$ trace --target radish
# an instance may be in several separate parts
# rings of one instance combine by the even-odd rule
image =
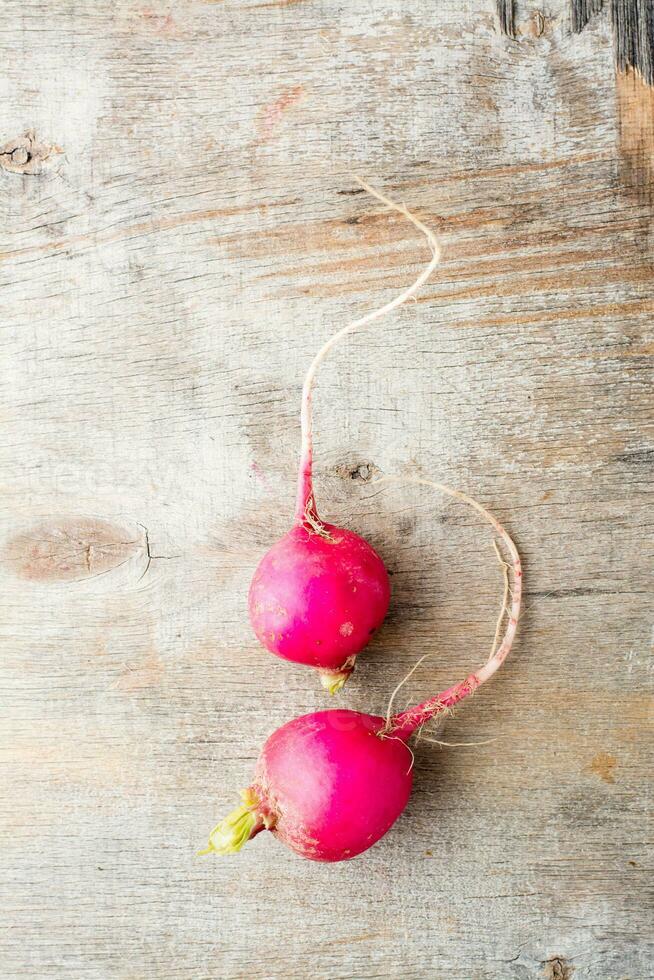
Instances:
[[[390,599],[390,582],[382,559],[366,541],[354,532],[321,521],[316,508],[312,478],[312,395],[317,369],[327,353],[345,335],[391,312],[412,297],[426,281],[440,259],[439,247],[431,231],[409,212],[363,182],[358,181],[366,191],[393,210],[402,214],[425,235],[432,251],[432,259],[412,285],[387,304],[344,326],[326,342],[312,361],[304,381],[301,406],[301,453],[294,525],[265,555],[256,569],[249,591],[248,605],[251,623],[260,642],[270,651],[283,659],[318,668],[323,686],[333,693],[341,689],[354,667],[355,659],[385,618]]]
[[[432,481],[415,478],[409,481],[434,487],[473,506],[492,526],[510,555],[514,586],[509,589],[508,566],[503,563],[505,590],[491,654],[486,663],[459,683],[423,703],[396,714],[390,714],[395,690],[385,718],[347,710],[324,711],[301,716],[282,726],[268,738],[259,757],[251,785],[241,794],[243,803],[212,831],[207,848],[201,854],[213,852],[222,855],[233,853],[266,828],[300,856],[313,860],[331,862],[349,859],[369,848],[387,832],[406,806],[411,792],[413,754],[407,743],[411,735],[433,717],[456,705],[492,676],[503,663],[512,646],[520,611],[522,573],[520,558],[513,541],[497,520],[476,501],[460,492]],[[501,644],[499,638],[505,615],[509,618]]]

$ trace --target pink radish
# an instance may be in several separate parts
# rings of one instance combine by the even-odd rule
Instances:
[[[511,650],[520,611],[522,571],[519,554],[511,538],[494,517],[476,501],[462,493],[432,481],[417,479],[408,481],[434,487],[469,504],[485,517],[510,553],[514,587],[510,590],[505,564],[505,593],[489,661],[461,682],[417,706],[392,716],[390,703],[386,718],[345,710],[324,711],[299,717],[282,726],[268,738],[258,759],[252,784],[241,794],[243,803],[212,831],[206,853],[229,854],[238,851],[247,841],[266,828],[300,856],[319,861],[333,862],[348,859],[366,850],[386,833],[405,808],[411,792],[413,754],[407,743],[411,735],[429,720],[467,697],[495,673]],[[508,621],[502,642],[498,645],[501,626],[506,614]]]
[[[385,618],[390,599],[390,583],[383,561],[373,548],[356,533],[321,521],[316,508],[312,478],[312,395],[317,369],[326,354],[345,335],[391,312],[412,297],[426,281],[440,259],[439,247],[431,231],[402,206],[396,204],[363,182],[358,181],[365,190],[393,210],[402,214],[425,235],[432,250],[432,259],[412,285],[384,306],[346,325],[324,344],[309,367],[303,386],[301,412],[301,455],[294,526],[265,555],[256,570],[250,587],[248,604],[251,623],[260,642],[271,652],[284,659],[318,668],[323,686],[334,693],[342,687],[353,669],[356,657]]]

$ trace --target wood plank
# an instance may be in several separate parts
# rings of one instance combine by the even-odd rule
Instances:
[[[518,8],[516,40],[500,34],[493,4],[370,0],[365,4],[103,0],[5,0],[0,37],[4,98],[0,100],[0,340],[2,363],[1,680],[3,976],[97,980],[324,977],[645,979],[651,975],[652,750],[652,465],[654,460],[651,195],[635,190],[624,166],[625,86],[617,94],[608,18],[593,17],[580,35],[570,34],[567,3]],[[337,702],[359,710],[384,712],[391,690],[422,655],[433,654],[401,692],[406,704],[456,680],[487,655],[501,586],[489,534],[468,512],[423,490],[372,486],[377,472],[432,475],[475,494],[507,524],[525,557],[526,611],[514,654],[498,677],[455,714],[443,737],[452,741],[495,740],[472,749],[418,746],[412,803],[385,840],[356,861],[328,867],[300,860],[264,834],[232,860],[198,860],[193,854],[249,777],[261,742],[285,719],[329,705],[311,673],[276,661],[258,646],[247,623],[246,592],[256,561],[292,520],[301,378],[315,350],[336,326],[392,297],[426,262],[424,243],[405,222],[355,191],[355,171],[413,208],[443,238],[444,264],[413,305],[344,343],[323,365],[315,397],[317,494],[323,516],[361,531],[381,552],[394,576],[392,610]]]

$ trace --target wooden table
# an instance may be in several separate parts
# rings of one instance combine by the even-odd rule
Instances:
[[[652,868],[652,477],[653,471],[652,96],[633,72],[615,77],[609,23],[602,15],[572,35],[564,3],[518,4],[515,40],[500,34],[492,2],[172,0],[3,0],[0,137],[2,404],[0,570],[2,585],[2,977],[87,980],[201,980],[205,978],[575,978],[644,980],[654,974],[649,878]],[[361,531],[379,548],[393,574],[393,608],[337,704],[382,713],[393,688],[423,654],[433,655],[408,681],[397,704],[409,704],[462,677],[487,656],[502,586],[488,530],[460,506],[422,490],[371,486],[377,472],[432,476],[475,493],[515,534],[525,561],[526,609],[515,651],[503,671],[448,722],[443,739],[478,747],[418,746],[413,801],[383,842],[353,862],[330,866],[302,861],[265,834],[232,859],[195,859],[214,821],[233,805],[266,736],[286,719],[331,704],[311,672],[279,662],[258,647],[247,621],[246,593],[256,561],[292,520],[301,378],[315,350],[337,325],[388,300],[417,274],[428,253],[416,230],[355,190],[354,171],[406,203],[442,237],[445,261],[414,304],[343,343],[323,365],[315,400],[317,490],[323,516]]]

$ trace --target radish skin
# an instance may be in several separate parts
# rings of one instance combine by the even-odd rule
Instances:
[[[369,848],[387,832],[405,808],[411,792],[413,754],[407,743],[410,737],[428,721],[462,701],[495,674],[511,650],[520,613],[522,584],[521,558],[511,537],[490,512],[468,495],[427,479],[409,478],[405,481],[437,489],[471,506],[490,523],[509,556],[512,573],[509,609],[504,601],[491,654],[486,663],[463,680],[419,705],[384,718],[343,709],[306,714],[287,723],[269,737],[260,755],[251,785],[242,793],[243,803],[212,831],[205,853],[228,854],[237,852],[247,841],[266,828],[298,855],[315,861],[334,862],[352,858]],[[499,628],[506,617],[507,621],[502,641],[498,644]]]
[[[250,609],[253,624],[260,640],[273,652],[285,659],[319,668],[331,688],[341,686],[351,671],[356,654],[365,646],[371,635],[384,621],[390,598],[390,585],[383,561],[364,539],[350,531],[327,524],[322,525],[323,533],[317,533],[300,522],[264,556],[257,569],[250,590]],[[272,597],[270,582],[275,583]]]
[[[313,667],[320,671],[322,685],[333,693],[341,688],[354,668],[355,658],[384,620],[390,600],[390,582],[382,559],[363,538],[351,531],[322,522],[317,511],[313,487],[312,396],[318,367],[331,348],[346,335],[388,314],[411,298],[427,280],[440,260],[439,246],[432,232],[406,209],[359,180],[365,190],[392,210],[401,213],[426,237],[432,252],[431,260],[413,283],[390,302],[343,327],[326,342],[313,359],[304,381],[301,408],[301,450],[294,526],[266,554],[257,567],[249,590],[248,605],[251,624],[260,642],[270,651],[283,659]]]

